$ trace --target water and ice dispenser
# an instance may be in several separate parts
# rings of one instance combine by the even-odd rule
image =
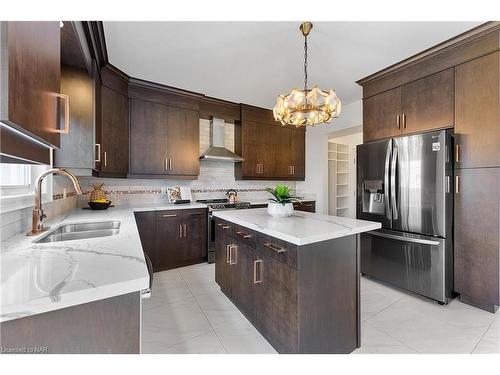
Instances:
[[[384,215],[385,213],[385,201],[386,197],[384,195],[384,182],[381,180],[364,180],[362,187],[362,202],[363,212],[366,213]]]

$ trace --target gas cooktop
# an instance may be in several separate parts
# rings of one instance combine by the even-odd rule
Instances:
[[[249,202],[241,202],[229,203],[227,199],[209,199],[205,200],[197,200],[197,202],[207,204],[210,210],[217,210],[238,209],[246,209],[251,207],[251,203]]]

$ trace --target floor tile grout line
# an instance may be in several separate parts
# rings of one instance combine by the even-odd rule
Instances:
[[[391,335],[391,334],[380,328],[372,325],[371,327],[388,336],[398,342],[402,345],[407,347],[412,350],[413,350],[418,354],[422,354],[421,352],[412,346]]]
[[[193,294],[194,299],[196,303],[205,317],[211,328],[213,333],[215,334],[225,353],[229,354],[221,339],[212,323],[209,319],[201,305],[191,289],[189,285],[182,275],[182,273],[180,273],[181,277],[186,284],[187,287],[191,294]]]
[[[475,351],[481,341],[482,341],[486,334],[495,322],[496,318],[494,318],[490,324],[483,333],[482,335],[479,339],[470,353],[471,355]]]

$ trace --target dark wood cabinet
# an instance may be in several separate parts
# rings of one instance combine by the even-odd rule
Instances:
[[[455,160],[457,168],[494,167],[500,167],[500,52],[493,53],[473,60],[456,67],[455,72]]]
[[[167,174],[168,169],[167,146],[167,133],[168,107],[164,105],[135,99],[130,99],[130,174],[140,174],[163,175]]]
[[[206,260],[208,243],[207,238],[207,224],[208,214],[206,209],[180,209],[174,210],[136,212],[135,217],[143,249],[151,260],[154,272],[202,262]]]
[[[348,353],[359,346],[359,275],[356,246],[357,240],[355,235],[302,246],[298,246],[287,242],[217,218],[216,223],[216,252],[215,279],[221,289],[272,345],[280,353]]]
[[[168,173],[168,174],[179,176],[198,176],[199,172],[199,114],[197,111],[175,107],[168,107],[167,134]]]
[[[7,59],[4,66],[2,61],[2,78],[8,88],[8,94],[2,102],[1,115],[1,120],[11,125],[17,129],[39,140],[54,147],[60,147],[60,108],[63,104],[59,96],[60,90],[60,70],[61,66],[60,47],[60,29],[58,21],[53,22],[2,22],[0,26],[2,37],[2,49],[5,49]]]
[[[432,130],[453,127],[454,123],[454,68],[446,70],[401,86],[364,99],[363,104],[363,136],[364,142],[386,138]]]
[[[297,284],[297,271],[286,264],[267,254],[261,251],[257,251],[255,259],[255,274],[254,278],[255,288],[254,294],[255,302],[255,319],[258,328],[278,352],[287,353],[294,353],[298,351],[298,335]]]
[[[101,156],[100,170],[103,177],[126,177],[128,171],[129,151],[129,111],[128,98],[121,93],[103,85],[100,90],[101,104],[101,121],[100,125],[101,137]]]
[[[454,276],[455,290],[463,301],[493,312],[500,303],[500,286],[499,282],[500,272],[500,168],[477,168],[473,169],[456,169],[455,216],[454,256],[455,262]]]
[[[231,295],[231,277],[229,260],[229,256],[230,234],[233,228],[233,225],[222,221],[216,221],[215,234],[216,238],[215,242],[215,280],[223,292],[230,297]]]
[[[452,68],[446,70],[404,85],[401,90],[401,126],[403,134],[415,133],[437,129],[453,127],[454,123],[454,69]]]
[[[308,212],[315,213],[316,211],[316,202],[314,201],[304,201],[300,202],[294,202],[293,207],[294,205],[294,210]]]
[[[305,176],[305,130],[282,126],[275,121],[270,110],[242,105],[241,124],[238,124],[235,138],[236,150],[245,160],[235,165],[235,174],[237,179],[293,180],[303,180]]]
[[[156,239],[155,212],[151,211],[145,212],[135,212],[134,216],[135,216],[136,223],[140,238],[143,251],[147,254],[151,261],[154,269],[155,265],[158,265],[161,260],[156,251]]]
[[[401,116],[400,112],[401,104],[401,89],[400,87],[381,93],[363,100],[363,138],[364,142],[401,135]]]

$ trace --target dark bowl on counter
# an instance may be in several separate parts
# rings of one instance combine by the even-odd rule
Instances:
[[[104,210],[108,209],[111,204],[111,201],[108,200],[107,202],[88,202],[89,207],[93,210]]]

